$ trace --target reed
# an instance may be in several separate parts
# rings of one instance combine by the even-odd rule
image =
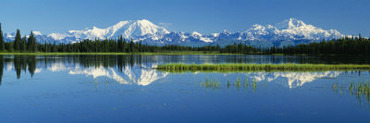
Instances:
[[[356,96],[359,101],[360,104],[363,101],[360,99],[366,99],[366,101],[369,105],[370,103],[370,82],[353,82],[353,81],[348,84],[350,85],[345,84],[339,85],[337,82],[332,84],[332,90],[337,93],[339,92],[337,91],[344,91],[344,89],[348,88],[349,95]]]
[[[239,77],[237,77],[235,85],[239,88],[241,87],[241,82]]]
[[[220,86],[219,81],[217,81],[211,80],[207,78],[206,81],[201,83],[201,86],[208,88],[219,88]]]
[[[247,77],[244,85],[246,89],[249,85],[248,78]]]
[[[215,80],[209,79],[207,78],[206,80],[201,82],[201,86],[203,87],[216,89],[217,88],[223,88],[220,86],[220,82],[219,80]],[[243,83],[242,82],[240,78],[238,76],[235,81],[236,82],[231,82],[230,80],[226,80],[226,86],[229,90],[230,87],[235,87],[239,90],[241,87]],[[250,85],[249,86],[248,79],[247,77],[244,84],[245,89],[248,89],[249,87],[253,87],[254,92],[256,91],[257,85],[257,81],[255,80],[252,81],[254,82]]]

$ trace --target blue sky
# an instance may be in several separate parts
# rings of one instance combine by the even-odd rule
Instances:
[[[365,36],[370,36],[370,0],[0,0],[0,20],[4,32],[14,32],[17,28],[21,29],[22,34],[28,33],[32,30],[40,31],[45,34],[56,32],[65,32],[72,29],[83,29],[87,27],[97,26],[103,28],[110,26],[122,20],[128,20],[147,19],[156,24],[162,23],[171,31],[183,31],[188,32],[197,31],[201,33],[206,33],[221,32],[225,29],[233,32],[246,30],[254,24],[273,24],[292,17],[302,20],[307,23],[326,29],[336,29],[342,33],[347,34],[356,34],[361,33]]]

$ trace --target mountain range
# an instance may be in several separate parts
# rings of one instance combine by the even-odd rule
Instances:
[[[178,32],[170,31],[163,27],[154,24],[148,20],[145,19],[133,21],[121,21],[114,25],[106,28],[100,28],[93,26],[92,28],[88,28],[81,30],[70,30],[64,33],[53,33],[45,35],[38,31],[33,31],[38,42],[42,43],[46,42],[67,43],[73,43],[81,41],[85,39],[117,39],[120,35],[129,40],[132,39],[135,41],[143,41],[144,44],[155,45],[165,45],[170,44],[177,45],[194,46],[215,45],[217,44],[223,46],[235,43],[246,43],[253,46],[269,47],[270,46],[281,46],[294,45],[303,43],[318,42],[324,40],[338,39],[345,36],[338,31],[333,29],[326,30],[307,24],[300,20],[293,18],[288,19],[278,23],[270,25],[260,25],[258,24],[254,25],[245,31],[239,32],[234,32],[224,31],[219,33],[203,34],[196,32],[189,33],[185,32]],[[14,40],[15,33],[5,33],[5,40],[8,41]]]

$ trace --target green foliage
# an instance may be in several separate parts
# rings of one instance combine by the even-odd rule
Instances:
[[[38,45],[34,36],[33,32],[31,30],[31,33],[28,39],[27,45],[28,51],[35,52],[37,52],[37,45]]]
[[[25,52],[27,49],[26,44],[27,40],[26,37],[23,37],[21,40],[20,47],[20,51]]]
[[[336,40],[324,41],[318,43],[302,44],[296,46],[292,46],[277,48],[279,47],[273,47],[269,49],[265,49],[263,52],[267,54],[306,54],[310,55],[331,54],[343,54],[354,55],[352,54],[359,55],[369,55],[370,53],[370,39],[364,38],[359,35],[359,36],[355,38],[351,38],[347,37],[340,39]]]
[[[14,50],[19,51],[21,50],[21,36],[20,31],[21,30],[17,29],[14,43],[13,47],[14,45]]]
[[[201,86],[208,88],[219,88],[220,86],[220,85],[219,81],[211,80],[207,78],[205,82],[201,82]]]
[[[0,51],[4,51],[5,49],[5,43],[2,30],[1,27],[1,22],[0,24]]]

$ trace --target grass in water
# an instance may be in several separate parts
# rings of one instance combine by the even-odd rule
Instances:
[[[219,81],[217,81],[211,80],[207,78],[206,81],[201,83],[201,86],[208,88],[219,88],[220,86]]]
[[[247,77],[244,85],[246,89],[249,85],[248,80],[248,77]]]
[[[201,82],[201,86],[207,88],[217,89],[218,88],[222,88],[224,87],[220,86],[220,81],[216,80],[217,81],[210,79],[207,78],[205,81]],[[243,83],[242,82],[240,78],[238,76],[235,81],[235,83],[230,81],[231,80],[226,80],[226,88],[230,89],[230,87],[234,87],[238,89],[238,91],[241,87]],[[252,82],[250,86],[249,84],[248,79],[247,77],[244,84],[244,86],[247,91],[249,87],[252,87],[253,88],[253,92],[256,92],[257,86],[257,80],[253,80],[253,84]]]
[[[235,85],[239,88],[241,87],[241,84],[240,79],[241,78],[237,77]]]
[[[361,105],[362,99],[366,99],[366,101],[369,105],[370,103],[370,83],[369,81],[367,82],[350,82],[349,85],[345,83],[341,85],[337,83],[338,82],[332,84],[332,90],[337,93],[339,92],[337,91],[345,91],[343,90],[348,89],[349,94],[356,97]]]
[[[255,78],[253,81],[252,87],[253,85],[253,91],[255,92],[257,88],[257,84]]]
[[[370,65],[350,64],[296,64],[184,64],[178,63],[180,64],[170,64],[158,65],[156,69],[164,71],[173,72],[186,72],[191,71],[196,72],[194,71],[215,72],[224,72],[245,71],[315,71],[336,70],[370,70]]]

